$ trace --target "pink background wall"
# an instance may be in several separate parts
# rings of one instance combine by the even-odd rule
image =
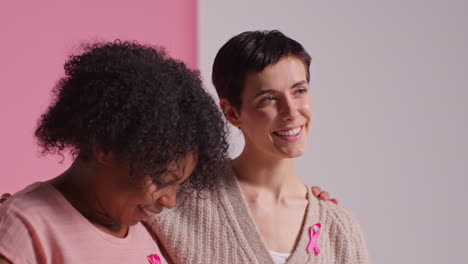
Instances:
[[[63,164],[59,164],[60,158],[53,156],[41,157],[33,135],[37,120],[48,105],[51,88],[63,73],[63,64],[70,53],[83,41],[124,39],[135,40],[144,43],[165,46],[171,56],[185,61],[190,67],[195,68],[197,64],[196,0],[173,1],[153,0],[138,0],[130,1],[104,0],[57,1],[1,1],[0,6],[0,116],[1,123],[0,136],[0,192],[16,192],[31,182],[44,180],[54,177],[67,168],[70,162],[69,155]]]

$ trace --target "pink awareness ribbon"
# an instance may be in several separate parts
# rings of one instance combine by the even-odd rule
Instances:
[[[317,243],[321,230],[321,225],[320,223],[316,223],[309,228],[310,241],[308,245],[307,250],[308,254],[312,254],[312,250],[313,252],[314,250],[316,255],[320,254],[320,250]],[[317,226],[317,230],[315,232],[314,227],[315,226]]]
[[[155,254],[151,254],[147,256],[148,260],[150,264],[161,264],[161,260],[159,256],[160,255]]]

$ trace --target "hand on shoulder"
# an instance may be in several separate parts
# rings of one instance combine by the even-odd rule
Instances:
[[[7,193],[4,193],[0,198],[0,204],[1,204],[6,201],[10,196],[11,198],[11,194]]]
[[[317,186],[312,186],[311,188],[312,194],[320,200],[325,201],[330,201],[337,205],[339,204],[339,203],[338,199],[334,198],[329,198],[330,196],[328,192],[324,190]]]
[[[0,256],[0,264],[13,264],[10,262],[1,255]]]

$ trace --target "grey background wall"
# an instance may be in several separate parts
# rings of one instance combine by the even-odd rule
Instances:
[[[199,0],[199,30],[200,68],[206,84],[214,92],[210,80],[212,62],[217,51],[230,37],[247,30],[266,29],[278,29],[302,43],[313,57],[311,69],[311,86],[314,103],[315,116],[308,153],[299,160],[297,168],[304,182],[311,185],[318,185],[328,190],[358,217],[365,231],[373,263],[468,263],[467,243],[468,231],[468,103],[468,1],[399,0],[387,1],[355,0],[312,1],[244,0],[229,1]],[[232,156],[242,151],[242,137],[232,128]]]

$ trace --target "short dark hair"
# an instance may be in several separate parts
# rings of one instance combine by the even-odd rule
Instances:
[[[53,90],[54,98],[46,113],[42,115],[35,133],[43,154],[52,153],[62,154],[64,150],[69,149],[73,156],[88,158],[96,148],[106,152],[114,152],[120,161],[128,162],[131,168],[138,168],[138,173],[134,174],[130,171],[130,176],[140,178],[150,175],[154,183],[159,184],[159,176],[166,172],[171,162],[179,162],[188,155],[195,154],[198,161],[195,171],[189,179],[189,184],[197,189],[203,189],[212,185],[214,179],[224,172],[228,146],[226,139],[226,128],[222,115],[211,96],[203,89],[198,71],[193,71],[187,68],[184,63],[169,58],[163,49],[131,42],[122,42],[118,40],[110,43],[83,44],[83,54],[70,56],[64,67],[66,73]]]
[[[287,56],[292,56],[296,57],[302,61],[306,69],[307,77],[308,82],[310,79],[309,66],[310,68],[311,58],[300,43],[286,36],[278,30],[272,30],[270,31],[247,31],[235,36],[222,46],[215,58],[212,71],[212,81],[217,91],[219,97],[226,99],[236,108],[240,108],[241,104],[241,95],[243,91],[246,74],[252,72],[259,72],[270,65],[276,64],[278,61]]]

